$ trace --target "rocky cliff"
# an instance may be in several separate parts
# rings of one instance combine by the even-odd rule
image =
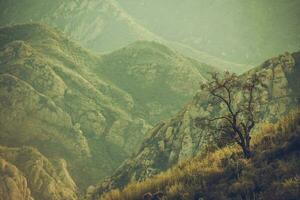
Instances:
[[[45,155],[51,157],[62,157],[74,163],[79,162],[74,169],[78,175],[85,170],[81,164],[83,159],[90,163],[91,157],[96,157],[97,163],[105,161],[99,168],[99,172],[103,175],[118,165],[118,161],[125,158],[126,153],[120,153],[122,148],[117,146],[114,149],[114,144],[108,145],[116,152],[112,152],[104,146],[103,133],[110,128],[115,121],[122,120],[129,123],[134,120],[130,118],[126,112],[113,105],[108,95],[104,95],[95,87],[101,87],[102,81],[88,77],[87,69],[98,57],[92,56],[52,30],[40,25],[26,25],[22,26],[1,29],[1,118],[1,145],[16,146],[27,145],[36,147]],[[111,88],[124,99],[127,95],[117,89]],[[87,139],[97,137],[93,141],[96,145],[91,145]],[[137,126],[142,128],[143,124],[136,122]],[[119,155],[115,159],[111,159],[115,153]],[[95,155],[96,148],[101,152]],[[91,81],[99,81],[93,85]]]
[[[202,153],[208,145],[214,145],[210,139],[208,130],[198,128],[195,123],[197,118],[201,118],[206,116],[213,115],[216,105],[210,105],[200,91],[191,102],[186,105],[184,109],[172,118],[161,122],[148,132],[149,137],[144,142],[139,152],[133,157],[125,161],[119,169],[115,172],[113,176],[107,179],[96,188],[89,195],[92,199],[113,188],[120,188],[132,181],[141,181],[171,167],[171,166],[194,156]],[[299,77],[300,61],[299,57],[300,53],[298,52],[292,54],[288,53],[271,59],[254,69],[239,77],[243,78],[249,73],[264,74],[266,77],[265,82],[267,89],[263,94],[268,103],[261,105],[261,121],[268,121],[272,122],[277,121],[279,117],[284,115],[297,106],[299,106],[299,82],[296,77]],[[219,113],[223,109],[218,107]]]
[[[68,164],[70,173],[80,189],[84,189],[89,185],[112,173],[127,157],[137,151],[147,132],[157,120],[163,119],[180,108],[197,90],[197,83],[205,80],[209,71],[215,71],[213,67],[185,57],[160,44],[152,42],[138,42],[110,54],[98,55],[86,50],[70,40],[60,32],[40,24],[26,24],[0,28],[0,127],[0,145],[11,147],[31,146],[36,148],[49,159],[64,159]],[[145,94],[149,94],[147,100],[143,99]]]
[[[77,192],[76,194],[77,186],[76,185],[70,176],[66,168],[66,162],[63,160],[59,160],[54,164],[50,161],[34,148],[25,147],[21,148],[9,148],[1,146],[0,149],[0,164],[1,168],[0,177],[1,178],[0,185],[0,199],[11,200],[32,200],[36,199],[51,200],[74,200],[78,199]]]

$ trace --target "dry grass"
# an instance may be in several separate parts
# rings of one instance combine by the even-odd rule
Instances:
[[[248,160],[244,159],[239,147],[235,145],[227,146],[221,149],[208,153],[204,158],[196,158],[182,163],[171,169],[143,182],[135,182],[128,185],[122,190],[114,190],[102,196],[99,200],[141,200],[144,193],[162,191],[165,195],[166,199],[176,199],[188,200],[200,197],[204,199],[277,199],[282,199],[285,194],[284,199],[296,199],[300,192],[300,183],[299,175],[300,171],[299,148],[293,146],[296,139],[300,140],[299,128],[300,112],[298,111],[292,113],[275,124],[266,123],[262,125],[258,133],[253,135],[252,144],[252,148],[254,152],[254,157]],[[277,192],[270,192],[275,188]]]

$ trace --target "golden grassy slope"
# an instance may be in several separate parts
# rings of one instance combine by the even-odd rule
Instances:
[[[117,189],[110,192],[102,196],[99,200],[141,200],[144,193],[161,191],[165,194],[165,199],[173,200],[210,199],[261,199],[296,200],[300,195],[300,162],[299,158],[300,152],[300,111],[292,113],[275,124],[264,124],[258,132],[254,134],[252,144],[254,154],[253,158],[248,160],[243,158],[242,153],[236,145],[228,146],[210,153],[201,158],[197,158],[185,162],[144,182],[130,184],[121,190]]]

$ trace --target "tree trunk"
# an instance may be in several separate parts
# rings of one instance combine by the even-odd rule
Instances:
[[[247,159],[248,159],[252,156],[251,155],[250,147],[248,147],[245,145],[241,145],[243,150],[244,157]]]

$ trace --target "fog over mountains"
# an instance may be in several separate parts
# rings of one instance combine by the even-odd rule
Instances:
[[[254,0],[250,1],[228,0],[188,0],[184,1],[176,0],[171,0],[161,1],[157,0],[149,1],[145,0],[141,1],[137,0],[129,1],[123,0],[119,0],[120,5],[124,7],[128,13],[134,17],[144,26],[153,32],[169,40],[184,43],[198,50],[203,51],[220,58],[238,63],[257,65],[265,60],[269,57],[272,57],[284,51],[294,51],[299,49],[299,32],[300,2],[296,0]]]
[[[232,0],[87,0],[0,0],[0,200],[151,200],[256,199],[295,200],[299,195],[299,163],[300,125],[299,121],[300,75],[300,0],[254,0],[250,1]],[[238,146],[226,140],[220,145],[221,133],[215,131],[220,124],[204,128],[197,126],[197,120],[208,117],[213,118],[226,112],[226,106],[219,101],[211,103],[208,95],[199,85],[212,82],[211,73],[221,74],[227,70],[238,74],[236,81],[245,82],[249,76],[256,75],[263,78],[263,92],[254,94],[266,100],[259,107],[256,126],[251,133],[253,157],[244,158]],[[238,99],[245,92],[243,87],[234,99]]]
[[[30,0],[20,1],[7,1],[3,0],[0,7],[1,14],[0,25],[31,22],[44,22],[63,30],[85,46],[101,52],[115,50],[137,40],[153,40],[162,42],[171,46],[184,54],[209,64],[213,64],[240,72],[249,69],[249,65],[257,65],[266,59],[285,51],[295,51],[299,46],[299,33],[298,19],[300,15],[299,10],[299,1],[295,0],[283,1],[279,0],[271,1],[267,0],[261,1],[216,0],[212,1],[203,0],[173,1],[125,1],[121,0],[79,1],[71,0],[63,1],[55,0],[50,2],[45,0],[39,1]],[[242,64],[247,66],[240,66],[236,64]]]

